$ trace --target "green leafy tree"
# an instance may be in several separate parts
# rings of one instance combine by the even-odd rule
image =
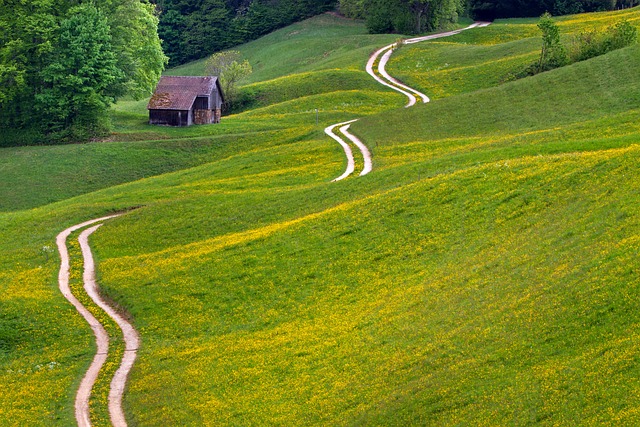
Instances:
[[[49,57],[55,48],[57,33],[59,25],[55,15],[57,10],[65,11],[62,5],[50,0],[34,0],[30,2],[15,0],[5,0],[0,10],[0,84],[0,127],[17,128],[29,125],[34,119],[33,102],[33,94],[42,90],[43,82],[39,73],[47,63]],[[0,134],[8,134],[0,129]]]
[[[409,8],[413,16],[415,24],[414,30],[416,34],[422,32],[423,28],[425,28],[424,20],[429,17],[430,8],[438,1],[434,0],[410,0],[408,3]]]
[[[186,61],[188,57],[186,50],[184,38],[182,36],[182,32],[186,25],[184,16],[176,10],[169,10],[163,14],[162,24],[158,26],[158,34],[162,42],[163,49],[170,53],[169,64],[180,64]]]
[[[553,10],[555,14],[560,15],[575,14],[584,12],[584,4],[581,2],[577,2],[573,0],[556,0],[554,4]]]
[[[465,0],[366,0],[365,9],[368,30],[373,33],[396,32],[406,34],[416,34],[446,28],[449,24],[457,22],[459,14],[464,11]]]
[[[161,42],[158,33],[158,18],[155,12],[155,6],[146,0],[108,0],[100,10],[110,12],[105,14],[107,18],[111,36],[113,49],[117,57],[117,65],[123,73],[123,78],[117,88],[117,95],[128,95],[138,99],[148,96],[152,93],[169,59],[163,53]]]
[[[56,50],[51,62],[43,69],[42,76],[44,89],[34,97],[41,122],[48,134],[76,140],[89,138],[102,134],[108,127],[105,117],[110,104],[113,100],[111,94],[113,85],[123,79],[123,73],[117,66],[117,59],[111,45],[111,37],[106,18],[91,4],[84,4],[70,10],[70,16],[60,24],[59,46]]]
[[[231,18],[228,8],[223,0],[203,0],[199,9],[185,18],[186,27],[183,33],[185,54],[190,59],[202,57],[209,53],[222,49],[227,46],[227,38],[229,34],[225,30]]]
[[[334,8],[338,0],[158,0],[158,7],[161,12],[159,28],[165,52],[170,58],[171,65],[177,65],[190,60],[202,58],[214,52],[223,50],[249,41],[294,22]]]
[[[108,126],[108,116],[104,111],[115,97],[127,94],[138,98],[150,94],[158,80],[166,62],[157,33],[158,20],[154,6],[146,0],[96,0],[85,2],[65,0],[0,0],[0,145],[41,142],[57,138],[79,139],[83,135],[95,135]]]
[[[206,71],[209,75],[218,76],[225,96],[225,109],[231,110],[238,97],[238,91],[237,86],[238,82],[252,73],[252,68],[248,60],[242,61],[240,52],[236,51],[224,51],[213,54],[206,60]]]
[[[365,8],[365,0],[339,0],[339,9],[341,13],[347,17],[355,19],[363,19],[366,17]]]
[[[537,26],[542,31],[542,48],[540,58],[538,64],[538,72],[547,70],[563,66],[568,63],[568,57],[567,52],[560,40],[560,35],[558,27],[553,20],[549,13],[544,13],[542,16]]]
[[[398,16],[399,4],[398,0],[365,0],[366,20],[367,29],[371,33],[384,33],[393,32],[395,29],[393,18]]]

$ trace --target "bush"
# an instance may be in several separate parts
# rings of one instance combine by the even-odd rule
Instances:
[[[622,21],[610,27],[603,32],[599,32],[595,30],[586,30],[574,37],[570,44],[570,54],[571,62],[576,62],[586,60],[630,45],[637,40],[637,29],[627,21]]]
[[[546,13],[542,16],[538,26],[542,32],[542,49],[539,61],[528,66],[524,69],[514,72],[505,77],[505,81],[510,81],[530,76],[576,62],[586,60],[628,46],[637,41],[637,28],[627,21],[623,21],[609,27],[603,32],[594,29],[582,31],[570,41],[568,49],[561,44],[558,27],[552,20],[550,15]]]
[[[537,67],[537,72],[541,72],[567,65],[568,61],[567,53],[565,48],[560,41],[559,29],[553,20],[550,14],[546,13],[541,18],[538,27],[542,32],[542,46],[541,55]]]

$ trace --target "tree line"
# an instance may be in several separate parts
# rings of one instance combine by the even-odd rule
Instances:
[[[163,42],[164,51],[170,59],[170,65],[178,65],[249,41],[297,21],[335,8],[336,0],[156,0],[160,15],[159,34]]]
[[[492,20],[498,18],[525,17],[533,17],[540,16],[547,12],[553,15],[560,15],[611,10],[632,7],[640,4],[640,0],[469,0],[469,8],[472,15],[477,19],[487,19]]]
[[[467,4],[467,0],[340,0],[339,4],[340,10],[346,17],[365,19],[369,32],[376,33],[396,32],[403,34],[415,34],[444,28],[449,24],[457,22],[459,16],[465,12]]]
[[[75,0],[4,0],[0,5],[0,145],[6,145],[85,140],[105,134],[109,128],[108,108],[117,97],[128,95],[139,97],[147,96],[154,88],[166,63],[157,33],[157,18],[154,6],[145,0],[94,0],[90,2]]]
[[[339,0],[340,11],[349,18],[364,19],[370,32],[375,33],[395,32],[402,34],[414,34],[446,28],[450,23],[455,23],[460,15],[465,14],[479,20],[492,20],[498,18],[521,17],[535,17],[547,12],[558,15],[609,10],[631,7],[640,4],[640,0]]]

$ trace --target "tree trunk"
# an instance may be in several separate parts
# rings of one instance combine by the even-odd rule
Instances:
[[[413,13],[416,19],[416,25],[415,30],[416,34],[422,33],[422,28],[421,21],[423,16],[428,16],[429,8],[431,3],[424,3],[417,1],[413,3],[412,8]]]

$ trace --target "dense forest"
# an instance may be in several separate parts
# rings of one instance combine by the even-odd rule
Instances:
[[[492,20],[497,18],[520,17],[534,17],[539,16],[546,12],[556,15],[609,10],[631,7],[640,4],[640,0],[339,0],[340,11],[347,17],[366,20],[369,30],[374,33],[395,32],[406,34],[413,34],[445,28],[449,24],[456,22],[460,14],[467,13],[473,18],[483,20]]]
[[[166,54],[170,59],[170,65],[175,65],[203,57],[214,52],[232,47],[256,38],[297,21],[335,8],[336,0],[158,0],[158,7],[160,14],[159,34]]]
[[[477,19],[488,19],[518,17],[526,17],[539,16],[546,12],[556,15],[572,14],[577,13],[611,10],[632,7],[640,4],[640,0],[469,0],[469,6],[472,13]]]
[[[346,17],[365,19],[370,32],[377,33],[395,32],[405,34],[414,34],[444,28],[449,24],[457,22],[459,15],[464,13],[466,9],[466,0],[340,0],[340,10]]]
[[[116,97],[127,95],[137,97],[147,96],[154,88],[166,63],[157,33],[157,18],[154,5],[141,0],[95,0],[88,2],[61,0],[4,0],[0,6],[0,145],[85,140],[102,135],[109,129],[108,108]]]

